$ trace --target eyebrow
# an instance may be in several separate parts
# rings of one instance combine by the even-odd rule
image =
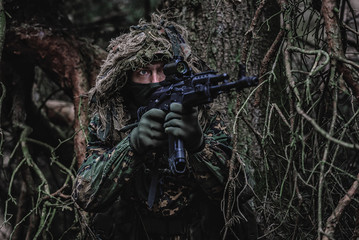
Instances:
[[[149,68],[143,67],[145,68],[140,68],[134,71],[137,72],[145,70],[149,70]]]
[[[143,66],[145,67],[142,67],[134,71],[135,72],[141,71],[144,70],[150,70],[152,69],[148,66]],[[161,63],[161,65],[157,68],[163,68],[165,64]],[[153,64],[151,65],[156,65],[154,64]]]

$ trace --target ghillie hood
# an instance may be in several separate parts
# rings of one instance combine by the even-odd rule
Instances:
[[[128,72],[144,67],[154,61],[170,61],[174,55],[180,55],[190,66],[196,72],[198,71],[196,67],[200,65],[200,61],[192,55],[191,50],[187,42],[187,31],[181,26],[173,22],[169,21],[157,14],[153,14],[150,23],[140,19],[138,26],[131,26],[129,33],[126,33],[112,40],[108,47],[108,56],[101,68],[100,72],[96,80],[96,85],[89,91],[90,107],[92,115],[98,115],[102,126],[101,133],[98,135],[104,140],[113,135],[111,131],[121,129],[126,123],[129,117],[124,111],[123,106],[123,98],[121,95],[121,90],[125,85],[128,80]],[[172,42],[177,42],[176,47]]]

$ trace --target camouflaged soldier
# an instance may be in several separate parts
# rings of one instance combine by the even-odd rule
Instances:
[[[220,210],[220,202],[228,174],[227,163],[232,155],[230,137],[219,113],[205,109],[190,108],[185,110],[180,104],[172,104],[168,113],[158,109],[152,109],[144,114],[134,128],[127,127],[137,121],[137,108],[145,105],[152,90],[159,86],[159,82],[164,80],[163,66],[173,58],[174,48],[180,49],[180,54],[196,73],[201,69],[201,63],[192,53],[190,48],[186,43],[187,34],[184,28],[172,22],[162,20],[158,15],[153,15],[151,23],[140,21],[138,26],[131,27],[130,32],[122,35],[110,42],[108,56],[102,67],[95,86],[90,92],[90,108],[93,114],[89,129],[89,139],[86,157],[78,172],[72,198],[83,209],[90,212],[97,212],[93,220],[90,233],[95,239],[220,239],[220,233],[223,227],[223,216]],[[183,174],[173,175],[168,168],[168,134],[183,138],[187,153],[187,171]]]

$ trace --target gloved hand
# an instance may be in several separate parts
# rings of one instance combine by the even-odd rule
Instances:
[[[159,109],[151,109],[144,114],[141,118],[137,127],[132,130],[130,137],[130,141],[136,152],[140,154],[143,154],[147,152],[151,149],[154,149],[162,147],[167,147],[167,136],[164,131],[163,125],[166,114],[165,112]]]
[[[197,107],[183,108],[182,104],[176,103],[172,103],[170,106],[170,112],[166,116],[164,125],[165,133],[173,135],[175,137],[182,139],[186,148],[190,152],[195,152],[199,150],[202,145],[204,140],[203,137],[203,132],[198,120],[198,111]]]

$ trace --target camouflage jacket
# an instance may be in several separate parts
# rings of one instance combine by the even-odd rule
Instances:
[[[102,209],[110,204],[119,196],[136,201],[146,209],[146,204],[152,169],[157,164],[159,171],[159,183],[156,201],[152,209],[147,210],[165,216],[175,214],[190,203],[192,194],[199,188],[212,199],[221,199],[228,172],[227,163],[231,155],[230,137],[223,122],[218,114],[211,118],[204,130],[205,146],[202,151],[188,155],[187,164],[188,169],[185,174],[175,176],[169,171],[166,154],[153,153],[142,156],[137,155],[131,147],[128,135],[114,146],[108,146],[96,136],[99,125],[98,116],[92,119],[89,126],[89,140],[87,148],[86,158],[78,172],[73,194],[74,200],[84,209],[88,211],[96,211]]]
[[[167,153],[152,153],[144,156],[136,154],[130,144],[129,135],[125,136],[122,140],[113,146],[101,141],[97,134],[99,126],[98,117],[92,118],[89,127],[89,140],[87,148],[86,158],[78,171],[72,196],[75,202],[86,211],[97,212],[104,210],[119,198],[128,200],[135,205],[139,213],[146,215],[150,215],[158,217],[175,216],[189,207],[197,194],[204,194],[209,199],[221,201],[228,174],[228,162],[232,153],[230,137],[219,114],[210,118],[207,124],[203,128],[205,143],[203,150],[197,153],[187,154],[187,169],[185,173],[180,175],[173,175],[168,168]],[[148,208],[148,196],[152,177],[154,169],[158,169],[158,181],[155,201],[152,208]]]

